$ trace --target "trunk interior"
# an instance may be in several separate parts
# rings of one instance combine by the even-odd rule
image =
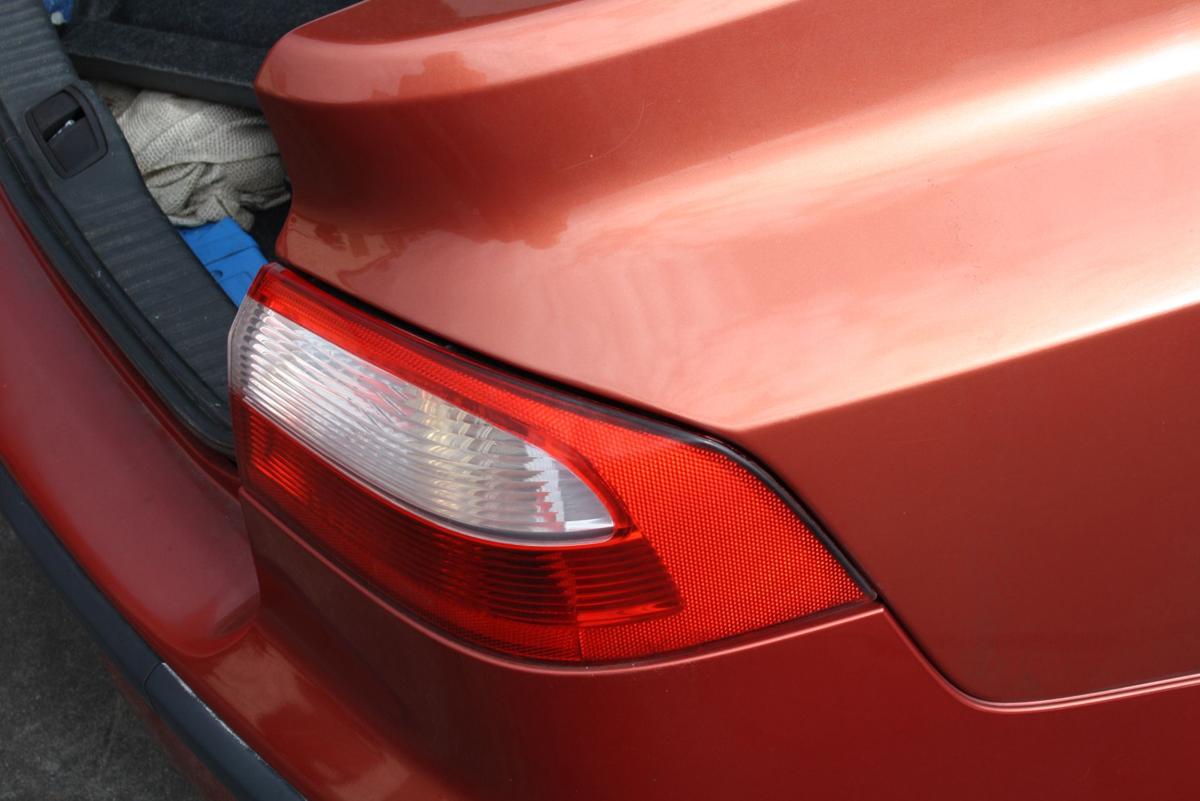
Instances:
[[[33,232],[69,285],[160,396],[202,441],[231,455],[232,439],[227,405],[226,338],[239,295],[222,282],[222,274],[187,235],[213,224],[212,208],[199,217],[183,215],[164,204],[164,197],[213,181],[206,156],[182,156],[157,174],[154,163],[165,135],[146,127],[170,112],[176,122],[201,109],[213,119],[211,135],[222,149],[252,141],[255,157],[274,169],[278,184],[270,203],[231,210],[228,229],[249,249],[242,257],[269,261],[288,212],[288,185],[269,130],[259,115],[252,83],[270,47],[292,28],[351,4],[348,0],[262,0],[234,3],[181,0],[86,0],[72,4],[23,0],[2,0],[0,10],[8,24],[0,33],[0,101],[3,105],[4,189],[17,206],[26,205],[25,218],[47,223]],[[73,136],[89,155],[79,161],[79,148],[55,149]],[[237,178],[237,165],[226,168],[226,175]],[[228,153],[223,149],[211,161],[221,162]]]
[[[353,4],[354,0],[259,0],[235,3],[174,0],[85,0],[75,5],[73,16],[59,27],[61,43],[78,75],[89,82],[109,82],[138,89],[148,89],[257,111],[259,105],[253,90],[254,79],[271,46],[289,31],[307,22]],[[257,212],[249,232],[266,258],[272,258],[274,241],[286,218],[287,204]]]

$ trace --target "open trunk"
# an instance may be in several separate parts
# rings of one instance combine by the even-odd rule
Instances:
[[[92,84],[112,80],[136,90],[152,89],[223,104],[256,108],[252,82],[271,44],[295,26],[349,4],[344,0],[267,1],[250,3],[148,2],[144,0],[104,0],[76,3],[71,18],[53,27],[46,9],[36,0],[9,0],[0,5],[5,27],[0,32],[0,90],[6,158],[1,165],[5,188],[63,278],[151,386],[198,437],[221,452],[232,453],[226,378],[226,337],[236,309],[150,196],[121,130]],[[250,233],[268,259],[287,212],[286,204],[256,214]]]
[[[0,1],[0,103],[6,113],[0,115],[7,157],[1,164],[5,189],[66,282],[165,403],[205,443],[232,456],[233,444],[227,401],[226,337],[236,309],[182,240],[148,192],[121,129],[97,90],[103,82],[258,111],[253,82],[271,47],[294,27],[355,4],[349,0],[258,0],[242,3],[182,0],[78,0],[66,20],[54,19],[39,0]],[[458,5],[431,0],[387,7],[377,19],[352,17],[347,29],[367,36],[379,20],[414,33],[463,25],[541,4],[534,0],[489,0]],[[258,212],[249,231],[265,259],[270,259],[289,210],[286,204]],[[64,130],[74,124],[68,164],[60,164],[47,140]]]

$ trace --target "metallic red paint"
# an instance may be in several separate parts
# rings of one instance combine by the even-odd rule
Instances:
[[[765,460],[831,524],[925,651],[963,688],[1000,699],[1059,696],[1198,668],[1194,477],[1200,432],[1196,402],[1200,82],[1194,3],[1098,2],[1089,8],[1030,2],[872,4],[592,0],[402,41],[347,45],[370,31],[320,22],[280,43],[263,74],[264,99],[297,182],[296,210],[281,244],[292,261],[406,319],[516,365],[717,431]],[[0,457],[76,558],[159,653],[243,738],[311,799],[796,798],[1192,798],[1200,791],[1190,744],[1200,696],[1196,677],[1073,698],[1020,704],[980,703],[945,682],[882,605],[668,659],[589,671],[538,667],[486,657],[384,608],[250,503],[243,518],[226,469],[179,433],[56,286],[7,204],[0,211],[0,297],[11,299],[0,318]]]
[[[968,699],[940,679],[881,606],[668,661],[589,671],[541,668],[489,658],[417,626],[367,597],[251,506],[244,527],[220,481],[195,467],[188,445],[134,392],[82,321],[73,314],[6,204],[0,214],[0,296],[23,298],[0,317],[0,453],[9,469],[107,595],[171,665],[243,738],[311,799],[594,799],[662,797],[793,799],[798,792],[844,798],[1187,798],[1200,791],[1192,763],[1191,730],[1200,709],[1200,682],[1190,680],[1050,704],[990,705]],[[216,592],[209,606],[227,610],[257,596],[255,613],[215,650],[194,646],[214,642],[211,614],[164,614],[163,595],[196,598],[193,574]],[[253,542],[258,579],[244,572]],[[162,523],[151,513],[168,508],[180,511]],[[131,459],[129,442],[142,443]]]
[[[260,73],[259,92],[295,181],[295,204],[279,249],[290,262],[410,323],[510,364],[678,419],[732,441],[764,461],[822,517],[930,657],[962,689],[1004,702],[1053,698],[1200,671],[1199,537],[1200,393],[1197,383],[1200,280],[1200,4],[1179,0],[1066,3],[1018,0],[984,3],[593,0],[410,37],[363,22],[392,6],[371,0],[354,13],[315,22],[280,41]]]
[[[109,596],[209,704],[310,799],[611,799],[615,797],[756,797],[792,800],[798,792],[846,797],[1113,797],[1187,797],[1200,789],[1190,765],[1190,722],[1200,710],[1200,687],[1194,681],[1049,705],[995,706],[965,698],[935,675],[881,607],[672,661],[589,671],[537,668],[487,658],[413,625],[363,595],[252,509],[247,527],[257,551],[259,607],[238,637],[206,657],[189,654],[175,645],[187,622],[153,614],[162,592],[179,589],[191,570],[232,589],[248,542],[236,515],[215,528],[196,528],[185,515],[166,525],[147,524],[139,515],[145,506],[178,504],[183,511],[200,495],[219,506],[234,500],[198,475],[179,440],[134,395],[67,307],[7,211],[0,218],[0,295],[25,299],[0,319],[0,385],[4,386],[4,461],[92,575],[102,579]],[[49,423],[38,402],[59,395],[96,399]],[[148,544],[138,570],[107,576],[108,561],[130,561],[129,540]],[[219,558],[178,560],[204,542],[241,543]],[[127,435],[167,457],[129,459]],[[65,451],[55,438],[55,427],[65,425],[81,438]],[[77,462],[105,466],[80,483]],[[128,511],[122,525],[107,525],[115,507]],[[345,630],[329,626],[330,617],[351,622]],[[63,489],[87,482],[96,492]]]

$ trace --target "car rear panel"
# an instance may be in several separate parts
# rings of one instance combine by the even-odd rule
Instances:
[[[0,222],[0,293],[24,299],[0,319],[0,385],[5,387],[0,447],[7,468],[89,574],[175,671],[251,746],[310,799],[575,799],[719,797],[794,798],[799,794],[845,798],[1190,797],[1200,789],[1193,772],[1190,727],[1200,709],[1200,685],[1189,681],[1067,703],[1015,706],[980,705],[953,689],[930,668],[881,605],[666,661],[597,670],[544,668],[486,657],[414,624],[371,599],[251,506],[245,523],[231,510],[235,501],[218,471],[201,470],[183,434],[131,387],[97,333],[76,316],[5,204]],[[168,594],[228,610],[256,598],[243,614],[213,616],[200,604],[161,614]],[[207,596],[192,581],[219,590]],[[128,441],[142,443],[130,459]],[[98,403],[70,404],[81,396]],[[256,572],[245,573],[252,553]]]
[[[762,460],[811,507],[935,665],[964,692],[994,701],[1049,700],[1194,673],[1200,668],[1198,494],[1191,489],[1200,464],[1199,330],[1200,316],[1200,5],[1188,2],[934,4],[752,1],[706,4],[595,0],[409,37],[332,16],[285,37],[263,67],[258,90],[296,184],[293,212],[279,245],[286,260],[408,323],[512,365],[721,435]],[[374,0],[355,11],[366,18],[388,5]]]
[[[978,7],[913,2],[883,14],[848,3],[667,4],[593,0],[401,38],[381,25],[320,22],[280,43],[262,76],[263,100],[296,181],[295,209],[280,245],[288,261],[408,323],[520,369],[723,436],[763,462],[800,495],[881,592],[881,602],[659,659],[583,670],[499,659],[462,644],[382,603],[239,492],[230,464],[189,437],[68,294],[9,202],[0,205],[0,297],[21,299],[0,316],[0,455],[9,474],[116,608],[213,711],[309,799],[608,799],[621,797],[1190,798],[1199,792],[1189,735],[1200,706],[1195,677],[1147,683],[1200,668],[1191,591],[1197,411],[1194,385],[1199,218],[1197,7],[1181,3],[1098,3],[1086,11],[1014,1]]]

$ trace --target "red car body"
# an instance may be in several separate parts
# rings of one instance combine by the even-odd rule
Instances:
[[[712,434],[755,458],[803,501],[879,595],[866,605],[639,662],[580,669],[498,657],[428,627],[380,601],[241,494],[234,465],[187,435],[56,278],[10,203],[0,222],[0,297],[12,299],[0,319],[0,455],[21,491],[103,594],[172,670],[264,760],[308,799],[919,798],[1190,798],[1198,792],[1188,733],[1200,711],[1200,536],[1200,383],[1200,5],[1187,2],[997,3],[589,0],[462,18],[438,4],[369,1],[296,30],[273,49],[257,89],[293,180],[294,206],[278,244],[279,259],[399,322],[546,382]]]

